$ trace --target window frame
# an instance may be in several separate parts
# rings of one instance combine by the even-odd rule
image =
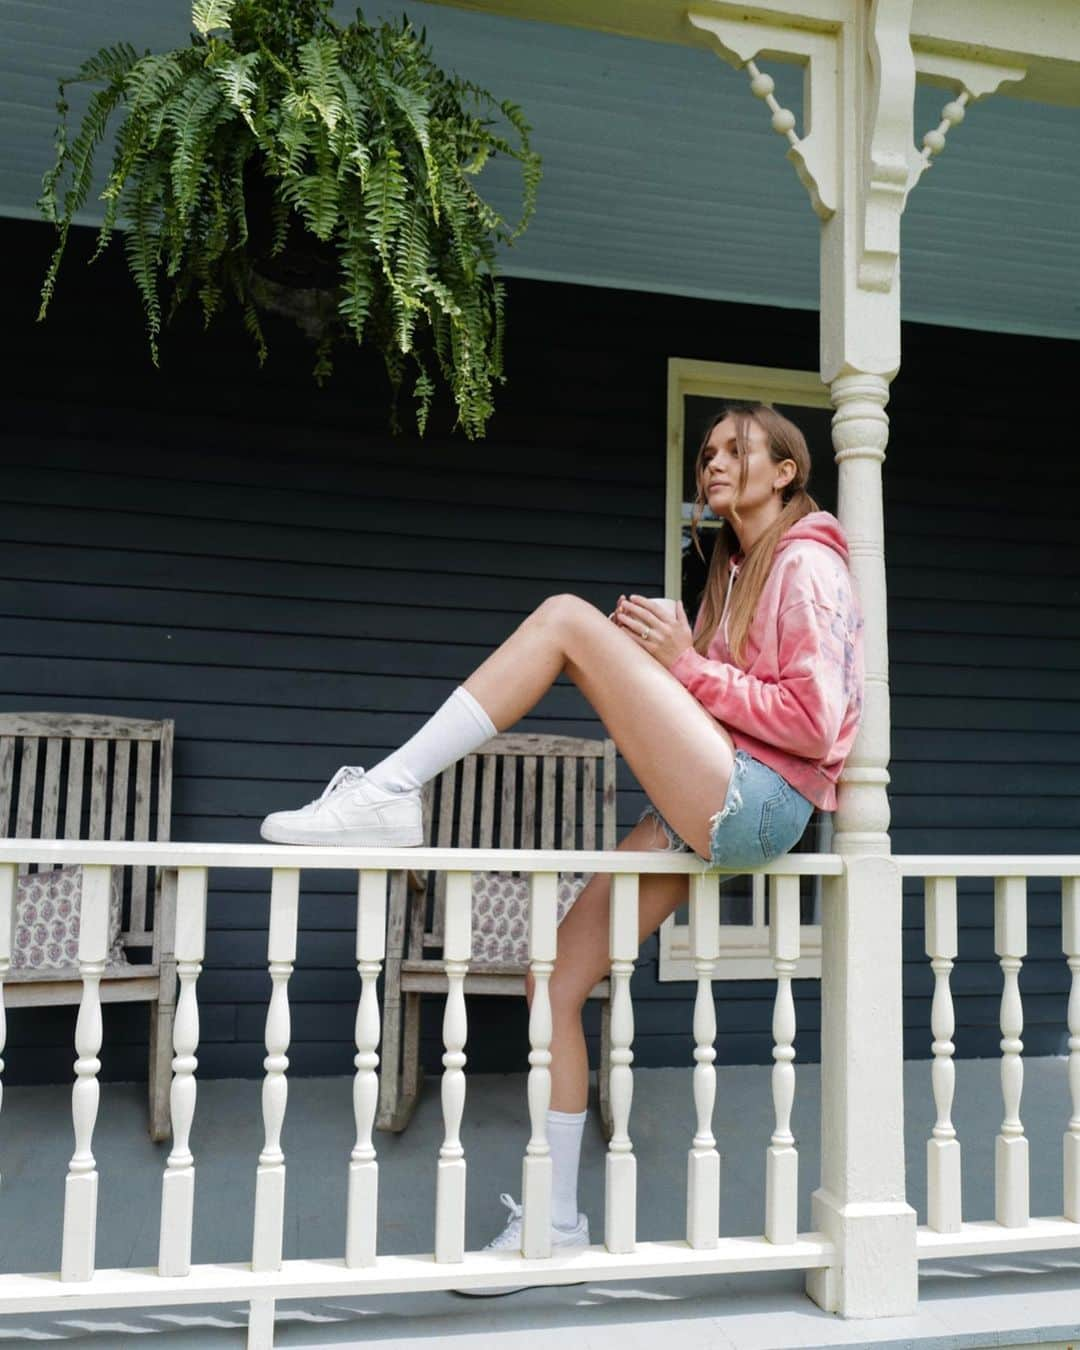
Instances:
[[[832,408],[830,393],[817,372],[746,365],[673,357],[668,360],[667,439],[664,563],[664,595],[680,596],[682,583],[682,499],[686,396],[756,400],[764,403],[813,408]],[[736,980],[772,979],[775,975],[766,920],[765,876],[755,874],[752,889],[752,923],[743,925],[720,924],[720,955],[713,969],[713,979]],[[661,982],[692,981],[698,978],[691,955],[688,926],[672,914],[659,928],[658,978]],[[821,925],[800,926],[800,955],[794,978],[821,978]]]

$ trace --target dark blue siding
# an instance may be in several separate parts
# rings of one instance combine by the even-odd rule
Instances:
[[[510,288],[509,379],[487,439],[476,446],[436,429],[426,443],[385,433],[383,380],[372,365],[345,362],[324,394],[308,382],[309,354],[285,328],[274,329],[271,364],[259,374],[239,332],[180,329],[166,340],[160,373],[148,366],[130,287],[116,257],[87,272],[69,265],[48,325],[33,326],[34,291],[51,239],[44,228],[5,221],[2,237],[20,262],[18,304],[3,336],[9,384],[0,531],[3,707],[173,716],[177,723],[174,838],[252,841],[265,811],[310,798],[340,762],[369,762],[400,742],[546,594],[569,589],[606,608],[620,590],[662,587],[666,359],[672,354],[811,369],[817,361],[816,315],[515,281]],[[886,491],[894,701],[893,832],[897,851],[1080,852],[1077,762],[1080,758],[1080,556],[1073,533],[1077,475],[1063,443],[1070,344],[912,327],[895,395]],[[200,983],[203,1073],[225,1075],[261,1073],[267,900],[256,875],[214,874],[207,959]],[[346,1073],[352,1065],[352,894],[348,879],[318,876],[305,889],[293,1000],[293,1071]],[[987,891],[974,886],[963,907],[963,953],[955,976],[960,1054],[995,1054],[998,989]],[[1062,1048],[1066,981],[1053,898],[1034,887],[1030,959],[1022,977],[1029,1052]],[[689,1063],[690,985],[657,984],[655,942],[646,944],[635,979],[637,1063]],[[11,1014],[8,1081],[65,1079],[70,1075],[72,1010]],[[741,982],[717,987],[720,1060],[764,1062],[770,1055],[771,986]],[[471,1010],[469,1063],[480,1070],[521,1067],[525,1043],[524,1012],[480,1001]],[[912,892],[906,937],[909,1053],[927,1052],[929,979],[921,953],[921,904]],[[144,1009],[108,1009],[104,1074],[124,1079],[144,1072]],[[559,684],[524,727],[591,735],[599,729],[576,689]],[[818,1056],[817,986],[799,985],[799,1056]],[[1041,371],[1039,401],[1020,411],[1015,370],[1036,357]],[[641,795],[622,768],[618,812],[625,829],[640,811]],[[438,1008],[432,999],[425,1055],[437,1067]]]

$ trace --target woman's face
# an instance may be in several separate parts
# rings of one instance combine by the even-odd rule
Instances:
[[[771,502],[781,502],[777,487],[785,485],[794,473],[793,461],[776,464],[769,453],[766,432],[751,418],[746,426],[749,451],[747,460],[745,484],[740,494],[741,465],[734,418],[726,417],[714,427],[708,439],[703,457],[702,488],[707,503],[715,515],[728,517],[734,504],[740,517],[753,517]]]

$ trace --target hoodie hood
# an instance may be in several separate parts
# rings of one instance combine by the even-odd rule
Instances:
[[[849,549],[846,534],[837,519],[830,512],[818,511],[806,515],[787,530],[778,542],[776,550],[777,555],[791,544],[800,541],[808,541],[824,545],[838,554],[845,564],[849,561]]]

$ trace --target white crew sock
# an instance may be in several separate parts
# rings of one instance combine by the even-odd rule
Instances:
[[[481,705],[464,686],[459,686],[410,740],[364,774],[377,787],[390,792],[404,792],[417,789],[462,757],[478,748],[497,733],[497,729]]]
[[[587,1112],[571,1113],[549,1110],[546,1117],[548,1138],[552,1160],[552,1222],[557,1228],[572,1229],[577,1226],[579,1215],[577,1194],[580,1153]]]

